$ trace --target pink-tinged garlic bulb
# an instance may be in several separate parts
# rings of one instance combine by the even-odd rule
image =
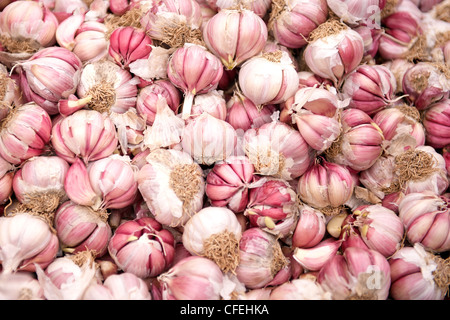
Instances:
[[[55,213],[54,224],[63,252],[75,254],[81,251],[88,250],[94,252],[98,258],[102,256],[107,252],[107,246],[112,234],[111,228],[107,221],[108,215],[102,211],[93,211],[90,207],[78,205],[70,201],[67,201],[60,205]]]
[[[225,161],[216,163],[210,172],[206,175],[206,181],[205,192],[209,200],[213,206],[222,207],[227,207],[236,213],[243,212],[247,207],[249,199],[249,190],[259,184],[258,182],[259,178],[254,171],[254,166],[246,156],[231,156]]]
[[[167,72],[169,80],[178,88],[184,92],[184,98],[182,112],[183,118],[186,119],[191,115],[191,110],[194,96],[198,94],[206,93],[216,89],[223,74],[224,69],[220,59],[210,52],[205,47],[195,44],[187,43],[182,47],[178,48],[170,57],[167,67]]]
[[[299,89],[295,94],[293,101],[286,102],[284,113],[286,117],[288,114],[304,139],[312,149],[322,152],[329,148],[332,144],[339,136],[341,132],[341,124],[339,120],[341,109],[346,106],[347,102],[339,99],[336,94],[322,87],[307,87]]]
[[[320,25],[311,33],[309,42],[304,51],[304,58],[307,65],[312,72],[323,78],[332,80],[335,86],[339,89],[345,76],[354,70],[361,63],[364,53],[364,41],[360,34],[337,20],[329,20]]]
[[[74,255],[67,255],[57,258],[49,265],[44,269],[38,267],[36,271],[37,278],[43,290],[46,300],[81,300],[86,290],[91,284],[99,281],[96,277],[96,266],[93,254],[89,251],[84,251]]]
[[[450,99],[446,99],[432,105],[424,112],[424,116],[422,121],[426,134],[426,143],[431,146],[435,148],[443,148],[448,145],[450,145]]]
[[[401,143],[405,137],[410,137],[412,143],[414,140],[416,146],[424,145],[426,141],[426,133],[423,125],[420,120],[421,117],[419,112],[415,106],[409,106],[405,104],[400,104],[385,109],[378,112],[373,116],[373,120],[382,132],[387,146],[391,145],[395,146],[397,143]]]
[[[388,298],[391,281],[391,275],[389,262],[382,254],[374,250],[355,247],[349,247],[341,254],[337,254],[329,261],[324,266],[319,272],[317,280],[323,289],[331,293],[333,300],[359,299],[360,300],[385,300]]]
[[[123,15],[130,10],[134,8],[138,5],[139,1],[137,0],[112,0],[110,1],[109,2],[109,8],[113,14],[120,16]]]
[[[289,48],[302,48],[308,43],[307,40],[311,32],[327,20],[328,10],[326,0],[316,0],[312,1],[296,0],[278,0],[272,4],[272,8],[269,19],[268,27],[277,42]]]
[[[313,207],[318,209],[330,207],[334,207],[335,208],[343,205],[349,200],[353,193],[355,186],[354,180],[348,168],[342,165],[327,161],[326,159],[319,159],[307,170],[305,174],[300,177],[298,183],[298,195],[302,201]]]
[[[298,208],[297,195],[295,191],[288,182],[280,179],[267,178],[258,183],[259,185],[249,190],[249,198],[247,207],[244,213],[248,218],[250,225],[254,227],[258,227],[266,231],[280,236],[283,238],[290,236],[292,234],[298,215]]]
[[[46,213],[53,214],[61,203],[68,199],[64,187],[64,182],[70,165],[62,158],[55,156],[44,156],[42,155],[28,159],[14,175],[13,184],[14,195],[24,208],[41,213]]]
[[[109,55],[117,64],[123,68],[128,68],[130,63],[131,63],[138,59],[147,59],[152,50],[151,46],[152,42],[151,38],[142,30],[131,26],[121,27],[115,29],[111,34],[109,40],[109,47],[108,51]]]
[[[203,207],[203,199],[205,191],[205,186],[202,169],[198,163],[196,163],[188,153],[179,150],[169,149],[157,149],[150,152],[146,158],[146,162],[141,168],[138,174],[138,188],[147,205],[157,221],[164,225],[175,227],[185,224],[189,219],[192,216]]]
[[[238,138],[236,130],[228,123],[213,116],[205,112],[200,115],[190,120],[185,127],[182,135],[181,146],[183,151],[191,155],[195,161],[200,164],[211,165],[218,161],[225,161],[228,157],[233,155],[238,142]]]
[[[404,236],[404,229],[402,221],[395,212],[379,204],[377,205],[364,205],[356,208],[353,213],[356,219],[353,223],[358,229],[362,239],[369,248],[377,251],[387,258],[393,255],[401,247]]]
[[[287,180],[292,180],[297,178],[304,174],[313,161],[314,151],[306,142],[298,131],[286,124],[273,119],[270,123],[265,124],[258,128],[251,128],[245,132],[243,145],[245,153],[255,167],[255,172],[260,175],[271,176]]]
[[[221,10],[210,19],[203,27],[203,37],[206,47],[221,60],[226,69],[231,70],[240,65],[245,61],[261,52],[265,45],[268,37],[268,33],[266,25],[263,19],[251,10],[242,8],[230,9]]]
[[[415,13],[411,11],[403,9],[397,9],[395,12],[382,19],[381,24],[385,31],[381,36],[379,40],[379,47],[378,51],[380,56],[386,60],[403,59],[422,59],[427,57],[427,53],[425,52],[426,46],[424,32],[421,26],[421,19],[417,17]],[[410,1],[402,1],[399,3],[410,3]]]
[[[390,296],[395,300],[444,300],[448,292],[448,263],[438,255],[432,253],[427,251],[418,243],[413,246],[407,246],[400,249],[389,261],[391,269],[391,281]]]
[[[159,275],[170,267],[173,261],[175,240],[171,232],[163,228],[163,226],[153,218],[149,217],[145,217],[124,222],[116,229],[108,245],[108,252],[120,269],[124,272],[129,272],[143,279],[149,277],[155,277]]]
[[[372,116],[377,112],[385,108],[395,101],[395,94],[397,87],[395,76],[386,66],[380,65],[360,65],[352,72],[347,76],[341,89],[344,95],[345,96],[350,98],[349,107],[356,108],[365,111],[368,115]]]
[[[206,112],[215,117],[221,120],[226,120],[227,112],[227,103],[225,97],[224,92],[220,90],[214,90],[207,93],[196,95],[193,102],[191,114],[193,117],[186,119],[187,122],[196,117]]]
[[[447,189],[449,185],[445,163],[443,156],[430,146],[417,146],[419,147],[407,149],[406,151],[398,150],[396,154],[392,155],[385,155],[379,158],[371,168],[360,172],[360,182],[380,199],[384,199],[385,195],[400,192],[404,194],[415,193],[426,191],[431,191],[439,195],[443,194]]]
[[[401,201],[399,205],[399,216],[406,229],[406,236],[409,242],[413,245],[419,243],[427,250],[435,252],[444,252],[450,250],[450,199],[445,195],[438,195],[430,191],[423,191],[425,192],[407,194]]]
[[[235,271],[238,279],[241,282],[249,289],[257,289],[265,287],[268,283],[274,279],[280,270],[287,266],[289,262],[282,252],[280,243],[277,237],[256,227],[243,231],[239,244],[239,263]]]
[[[224,207],[205,207],[199,211],[186,222],[182,236],[182,242],[186,249],[193,255],[209,258],[217,264],[223,272],[234,272],[239,264],[239,244],[242,234],[242,227],[235,213],[229,209]]]
[[[293,258],[306,270],[316,272],[320,271],[328,262],[336,256],[341,245],[341,241],[333,238],[324,239],[314,246],[309,248],[305,248],[295,247],[293,254]]]
[[[444,1],[442,0],[410,0],[423,12],[428,12],[434,8],[435,8],[436,5]]]
[[[123,272],[125,273],[116,274],[109,276],[102,284],[96,283],[88,287],[83,296],[83,300],[153,300],[148,286],[144,280],[129,272]]]
[[[108,28],[104,23],[94,20],[86,20],[86,16],[85,13],[78,13],[76,14],[72,14],[59,24],[56,33],[56,40],[58,45],[71,51],[76,54],[83,63],[90,63],[101,59],[107,56],[108,52],[108,40],[107,36]]]
[[[0,155],[7,161],[12,164],[19,164],[30,158],[43,154],[51,137],[52,124],[49,114],[41,107],[34,102],[30,102],[13,108],[9,112],[7,117],[3,119],[0,125]]]
[[[144,29],[151,38],[162,42],[173,48],[177,48],[181,47],[186,43],[196,43],[200,44],[202,42],[201,35],[201,26],[203,21],[203,17],[200,5],[197,1],[193,0],[181,1],[183,0],[164,0],[153,2],[150,8],[146,10],[141,16],[140,23]]]
[[[17,71],[19,74],[20,86],[26,100],[29,102],[33,101],[47,111],[50,115],[54,115],[58,113],[58,103],[60,99],[64,99],[75,93],[80,80],[82,69],[82,64],[79,58],[72,52],[62,47],[52,46],[41,50],[37,52],[29,59],[16,65]]]
[[[299,209],[299,217],[294,230],[292,237],[292,247],[307,248],[313,247],[316,245],[323,239],[327,230],[327,220],[324,214],[319,210],[309,206],[305,204],[302,204]]]
[[[128,70],[122,68],[112,61],[106,60],[102,60],[97,62],[89,63],[83,67],[79,84],[77,88],[77,94],[79,98],[92,97],[87,107],[100,112],[113,113],[117,113],[121,114],[136,106],[137,94],[138,94],[137,81]]]
[[[44,300],[43,290],[35,276],[34,273],[28,272],[18,272],[14,273],[2,273],[0,276],[0,300]]]
[[[137,176],[138,172],[138,168],[132,165],[129,157],[116,154],[104,158],[90,162],[86,165],[81,159],[77,159],[70,167],[65,178],[64,185],[68,198],[77,204],[91,207],[94,210],[119,209],[124,208],[132,204],[136,200],[138,189]]]
[[[59,249],[59,241],[57,236],[50,227],[51,223],[40,216],[25,212],[18,212],[12,215],[0,217],[0,259],[3,274],[14,273],[17,271],[36,271],[36,265],[45,268],[55,259]]]
[[[34,52],[43,47],[49,47],[55,44],[55,34],[58,24],[58,20],[51,10],[45,7],[42,3],[35,1],[14,1],[7,5],[0,14],[0,35],[2,46],[12,53],[21,52]]]
[[[47,6],[52,10],[53,14],[57,17],[59,24],[68,18],[75,14],[88,12],[89,8],[88,4],[81,0],[52,0],[54,6]]]
[[[352,0],[327,0],[326,2],[331,10],[344,22],[352,26],[366,25],[370,27],[379,29],[380,25],[379,16],[382,10],[385,6],[386,0],[366,0],[362,1]]]
[[[285,283],[273,289],[270,293],[269,300],[332,300],[331,293],[324,290],[318,282],[314,279],[306,277],[299,279],[295,279]]]
[[[450,146],[443,147],[442,154],[444,158],[448,175],[449,179],[450,177]]]
[[[450,87],[450,73],[444,64],[436,64],[425,62],[419,62],[405,72],[403,80],[403,92],[408,95],[407,98],[420,111],[427,109],[434,103],[449,97]]]
[[[81,159],[86,163],[107,157],[112,154],[118,145],[118,137],[115,126],[110,117],[95,110],[79,110],[69,116],[55,119],[52,130],[51,144],[56,154],[70,163],[74,163],[77,159]]]
[[[271,1],[267,0],[226,0],[204,0],[205,4],[217,12],[223,9],[228,9],[235,8],[238,6],[245,8],[252,11],[260,17],[264,19],[266,14],[271,6]]]
[[[166,272],[162,274],[157,278],[161,286],[163,300],[220,300],[222,297],[221,291],[224,287],[224,275],[222,271],[216,263],[208,258],[197,256],[191,256],[181,260]]]
[[[267,52],[254,56],[243,63],[240,67],[238,78],[238,83],[243,95],[249,99],[260,109],[265,105],[282,103],[295,94],[298,88],[298,77],[297,72],[293,63],[287,52],[281,50],[277,50],[272,52]]]
[[[241,93],[235,90],[231,98],[226,102],[227,108],[227,112],[226,121],[232,125],[236,130],[241,129],[245,132],[252,127],[257,128],[264,124],[272,121],[271,117],[275,109],[275,105],[265,105],[261,107],[263,108],[258,108],[251,100],[247,98]]]
[[[157,108],[158,101],[162,98],[164,98],[171,109],[176,113],[180,104],[181,96],[179,91],[170,81],[163,79],[160,80],[157,80],[139,90],[137,97],[136,105],[136,109],[139,115],[143,117],[148,125],[152,125],[155,119]]]
[[[329,161],[346,166],[358,172],[369,169],[377,160],[382,155],[385,138],[382,131],[368,114],[361,110],[353,108],[349,108],[342,111],[341,118],[342,131],[340,135],[332,145],[325,152],[326,157]]]

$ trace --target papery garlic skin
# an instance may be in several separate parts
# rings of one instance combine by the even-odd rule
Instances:
[[[70,163],[74,163],[79,157],[86,163],[107,157],[112,154],[118,145],[118,136],[113,121],[106,115],[94,110],[80,110],[67,117],[62,117],[55,119],[52,129],[52,133],[51,142],[56,154]]]
[[[0,218],[0,258],[3,273],[9,273],[21,270],[34,272],[37,265],[46,268],[55,258],[59,248],[59,242],[57,237],[50,228],[47,222],[39,217],[26,213],[17,213],[13,216],[5,216]]]
[[[125,272],[129,272],[140,278],[155,277],[168,269],[172,264],[174,253],[174,245],[175,241],[171,232],[162,228],[162,225],[153,218],[148,217],[126,221],[116,229],[108,244],[108,252],[120,269]]]
[[[52,46],[41,50],[37,52],[27,60],[18,64],[18,69],[21,89],[27,102],[33,101],[47,111],[50,115],[54,115],[58,113],[57,105],[60,99],[68,98],[70,94],[74,94],[79,83],[82,70],[82,63],[76,54],[62,47]]]
[[[245,230],[242,234],[239,244],[240,256],[240,260],[235,272],[239,280],[248,288],[253,289],[265,287],[288,262],[282,252],[276,236],[268,233],[256,227]]]
[[[4,273],[0,274],[0,300],[44,300],[43,290],[40,285],[34,274],[30,272],[18,272],[14,273]]]
[[[256,174],[267,175],[287,180],[292,180],[297,178],[304,174],[313,161],[313,150],[306,142],[298,131],[288,125],[277,120],[273,120],[257,128],[251,128],[244,133],[243,147],[246,155],[254,165]]]
[[[187,123],[184,129],[181,142],[181,146],[185,152],[191,155],[195,161],[201,164],[211,165],[218,161],[224,161],[230,156],[234,155],[235,149],[238,141],[237,132],[230,124],[213,116],[208,113],[204,112]]]
[[[277,104],[286,101],[289,97],[293,96],[298,88],[298,76],[292,61],[287,52],[279,50],[274,52],[269,52],[258,55],[251,58],[241,65],[238,76],[238,82],[243,94],[253,102],[260,108],[262,105],[271,104]]]
[[[221,59],[224,66],[229,70],[233,69],[252,57],[260,53],[264,47],[268,37],[268,32],[264,20],[251,10],[245,9],[222,9],[210,19],[203,27],[203,38],[208,49]]]
[[[2,122],[0,130],[0,155],[7,161],[13,164],[19,164],[31,157],[41,155],[44,151],[51,137],[51,129],[52,125],[50,116],[43,108],[32,102],[17,107],[11,110],[7,119]]]
[[[70,166],[64,184],[68,198],[77,204],[89,206],[94,210],[117,209],[124,208],[132,204],[136,200],[138,188],[137,178],[138,168],[131,164],[131,159],[127,156],[122,156],[117,154],[113,154],[105,158],[89,162],[87,167],[80,158]]]
[[[450,208],[450,199],[444,195],[440,196],[430,191],[425,191],[420,193],[409,193],[402,199],[399,205],[399,216],[405,227],[407,240],[413,245],[417,243],[421,244],[425,249],[435,252],[444,252],[450,250],[450,224],[449,220]]]
[[[152,297],[148,287],[144,280],[128,272],[121,273],[109,276],[102,284],[94,284],[88,287],[83,296],[83,300],[152,300]]]
[[[41,212],[53,212],[61,202],[67,199],[64,187],[64,182],[70,165],[63,159],[56,156],[38,156],[27,160],[19,170],[15,174],[13,181],[13,187],[14,193],[18,200],[27,207],[37,209]]]
[[[55,34],[58,24],[58,20],[51,10],[47,8],[42,4],[38,2],[18,1],[14,1],[9,4],[3,9],[0,15],[0,34],[6,34],[10,38],[19,40],[26,39],[36,42],[37,46],[48,47],[52,46],[55,42]]]
[[[224,275],[221,269],[210,259],[198,256],[191,256],[181,260],[166,272],[158,276],[158,280],[161,284],[162,290],[162,300],[217,300],[221,299],[221,290],[223,289]]]
[[[330,292],[326,291],[314,280],[307,278],[302,279],[295,279],[289,282],[287,282],[273,289],[270,294],[269,299],[272,300],[333,300]]]
[[[354,0],[327,0],[327,3],[330,9],[343,21],[347,23],[352,26],[359,25],[368,25],[373,28],[380,28],[380,21],[376,21],[376,15],[380,14],[385,5],[385,1],[375,0],[356,1]]]
[[[434,259],[434,255],[426,250],[419,244],[415,244],[413,247],[407,246],[400,249],[389,261],[391,269],[391,282],[390,295],[395,300],[443,300],[449,287],[440,287],[436,281],[439,277],[438,268],[438,260]]]
[[[88,252],[85,259],[78,262],[75,261],[74,256],[65,256],[57,258],[45,269],[38,267],[36,271],[38,281],[43,289],[46,300],[81,300],[86,290],[91,284],[96,282],[96,269],[93,257],[90,257]]]
[[[324,37],[310,42],[306,47],[304,53],[304,58],[306,63],[312,72],[323,78],[332,80],[335,85],[339,87],[344,77],[356,68],[360,63],[363,57],[364,51],[364,43],[362,38],[357,32],[350,28],[346,28],[341,25],[334,34],[329,34]]]
[[[242,235],[242,227],[234,212],[224,207],[205,207],[199,211],[188,220],[184,226],[184,230],[182,236],[182,241],[184,246],[192,255],[208,257],[218,264],[224,272],[228,270],[233,270],[237,267],[239,260],[238,251],[239,241]],[[217,246],[218,243],[222,243],[222,245]]]
[[[107,252],[107,245],[112,235],[112,231],[110,226],[106,220],[107,216],[103,215],[99,212],[95,212],[90,208],[86,206],[81,206],[67,200],[65,203],[61,204],[55,213],[54,223],[57,234],[64,252],[68,252],[74,254],[84,250],[90,250],[95,252],[98,258],[102,256]]]
[[[198,116],[205,112],[221,120],[226,120],[227,112],[227,108],[225,96],[223,91],[219,90],[214,90],[207,93],[203,94],[196,95],[193,102],[192,111],[192,117]],[[188,121],[193,118],[190,118],[185,121]]]
[[[174,227],[184,225],[190,217],[200,210],[203,206],[203,198],[205,191],[205,186],[202,169],[198,163],[196,163],[188,153],[179,150],[169,149],[158,149],[149,153],[146,159],[146,163],[141,167],[137,178],[139,191],[157,221],[165,225]]]

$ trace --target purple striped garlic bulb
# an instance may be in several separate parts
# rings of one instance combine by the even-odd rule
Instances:
[[[203,37],[206,47],[221,60],[226,69],[231,70],[240,65],[245,61],[261,52],[265,45],[268,37],[268,32],[264,20],[251,10],[242,8],[236,9],[222,9],[210,19],[203,27]]]
[[[219,58],[214,55],[201,45],[186,43],[184,46],[179,48],[170,56],[167,68],[168,79],[178,88],[184,92],[184,98],[182,112],[183,118],[187,119],[191,114],[193,99],[195,95],[209,92],[216,89],[220,80],[222,77],[224,68]]]
[[[61,47],[53,46],[41,50],[37,52],[29,59],[16,65],[17,71],[19,74],[20,86],[25,98],[29,102],[34,101],[52,116],[58,113],[58,103],[60,99],[64,99],[75,93],[80,80],[82,69],[83,71],[82,63],[76,54],[67,49]]]
[[[345,96],[350,98],[349,107],[356,108],[365,111],[368,115],[372,116],[377,112],[387,107],[397,100],[395,96],[397,88],[396,80],[394,75],[386,66],[380,65],[360,65],[352,72],[347,76],[341,89],[344,95]]]
[[[56,154],[70,163],[74,163],[80,158],[86,163],[107,157],[113,153],[118,146],[118,136],[113,122],[110,117],[95,110],[79,110],[74,113],[66,117],[60,117],[55,120],[51,132],[51,144]]]
[[[2,122],[0,126],[0,155],[7,161],[13,164],[19,164],[28,159],[44,153],[51,138],[52,124],[49,114],[41,107],[34,102],[30,102],[14,108],[10,110],[8,115]]]
[[[132,204],[137,198],[138,187],[137,178],[138,168],[133,165],[129,157],[115,154],[98,160],[92,161],[85,165],[81,159],[77,159],[70,167],[65,178],[64,185],[68,198],[72,201],[77,204],[91,207],[94,210],[119,209],[124,208]]]
[[[234,8],[239,5],[247,9],[252,11],[262,18],[265,18],[266,13],[268,12],[271,6],[271,1],[267,0],[204,0],[205,4],[213,10],[217,12],[223,9],[227,9]]]
[[[238,76],[238,83],[243,95],[250,99],[260,110],[263,105],[274,104],[278,104],[284,102],[289,98],[294,95],[298,88],[299,82],[297,72],[293,63],[287,52],[281,50],[277,50],[272,52],[267,52],[250,58],[241,65]]]
[[[450,145],[450,98],[439,101],[432,105],[424,112],[424,116],[422,121],[426,134],[426,140],[427,144],[435,148],[443,148],[448,145]]]
[[[316,0],[312,1],[298,0],[277,0],[272,6],[272,10],[269,18],[268,27],[277,42],[289,48],[301,48],[307,45],[310,33],[320,25],[326,21],[328,13],[328,9],[326,0]]]
[[[364,41],[360,34],[337,20],[328,20],[320,25],[311,33],[309,42],[304,51],[304,58],[307,65],[312,72],[323,78],[332,80],[334,84],[337,88],[341,87],[345,76],[354,70],[361,63],[364,53]]]
[[[344,22],[352,26],[366,25],[374,29],[380,29],[380,22],[379,20],[381,11],[385,6],[387,0],[365,0],[361,1],[357,0],[327,0],[326,2],[331,10]]]

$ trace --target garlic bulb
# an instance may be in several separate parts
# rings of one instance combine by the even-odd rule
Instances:
[[[230,271],[234,272],[239,263],[239,244],[242,234],[242,228],[235,214],[230,210],[224,207],[205,207],[199,211],[186,222],[182,236],[182,241],[186,249],[193,255],[206,257],[212,260],[225,272]]]
[[[188,219],[203,207],[203,198],[205,190],[203,174],[201,167],[185,152],[171,149],[157,149],[149,153],[146,159],[146,163],[141,167],[137,178],[139,191],[146,202],[155,219],[162,224],[174,227],[185,224]]]

